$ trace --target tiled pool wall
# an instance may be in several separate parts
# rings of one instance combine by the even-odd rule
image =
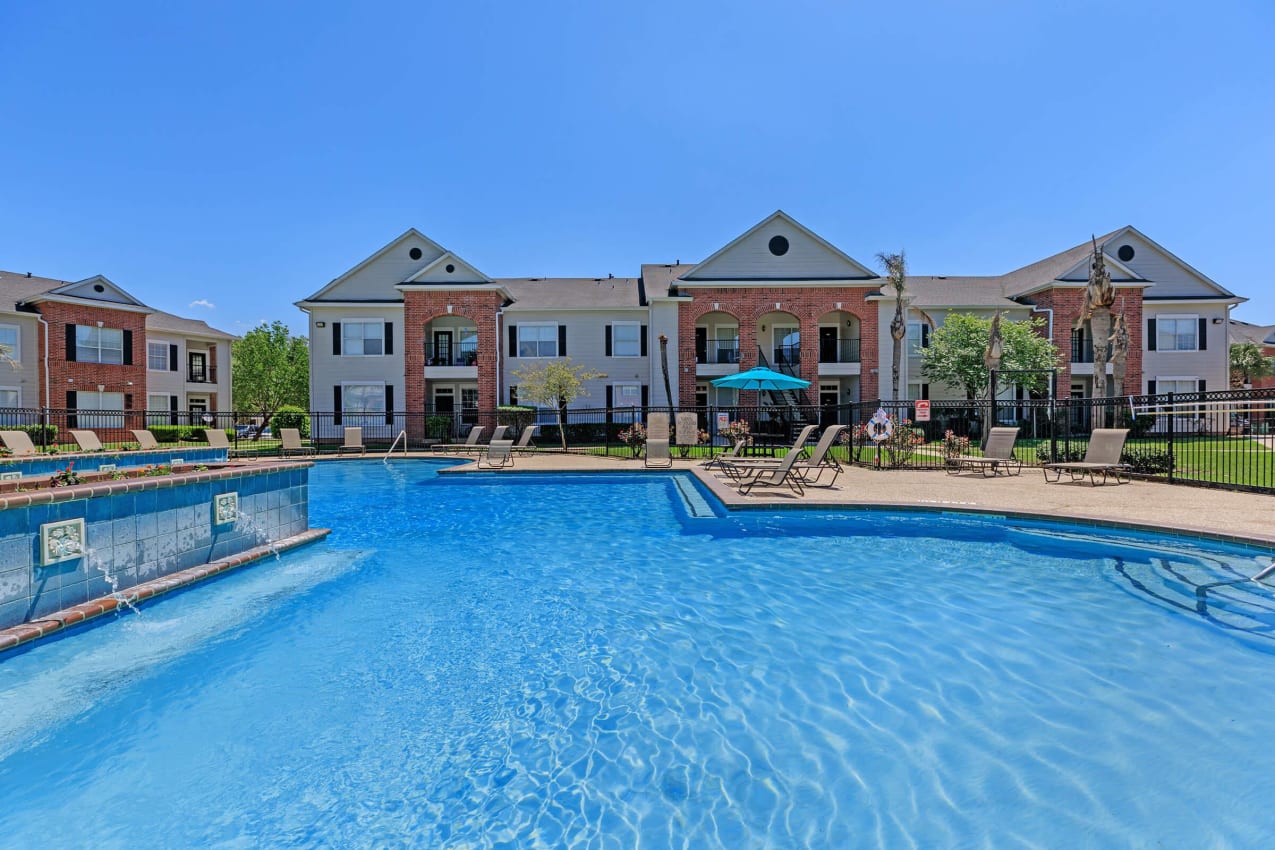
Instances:
[[[25,477],[49,475],[63,469],[73,462],[75,470],[81,472],[98,470],[103,464],[113,464],[120,469],[153,465],[169,465],[174,458],[190,463],[204,463],[227,462],[227,449],[207,448],[186,448],[174,446],[153,451],[109,452],[81,453],[58,455],[43,455],[33,458],[23,458],[8,456],[0,458],[0,473],[19,472]]]
[[[119,481],[0,496],[0,628],[16,625],[145,582],[302,533],[309,528],[308,496],[309,462],[291,462]],[[42,566],[41,525],[81,518],[84,522],[84,555]],[[237,516],[217,523],[215,497],[237,493]],[[107,574],[119,582],[113,589]]]

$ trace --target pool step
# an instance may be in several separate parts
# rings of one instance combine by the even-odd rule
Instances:
[[[681,475],[674,475],[673,483],[689,516],[693,518],[716,518],[716,513],[705,498],[687,476]]]

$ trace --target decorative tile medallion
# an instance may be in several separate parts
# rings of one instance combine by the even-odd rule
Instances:
[[[85,526],[84,517],[70,520],[41,524],[40,529],[41,565],[46,566],[84,556]]]
[[[213,524],[217,525],[234,522],[238,516],[238,496],[236,491],[214,496],[213,504]]]
[[[17,480],[22,478],[22,471],[8,471],[6,472],[0,472],[0,480]]]
[[[170,466],[177,466],[185,464],[184,458],[174,457],[170,459]]]
[[[117,470],[117,464],[100,464],[97,471],[104,472],[112,472]]]

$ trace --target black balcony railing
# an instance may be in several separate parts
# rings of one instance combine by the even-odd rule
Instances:
[[[739,362],[739,345],[737,339],[728,339],[726,340],[710,340],[704,343],[702,347],[697,347],[696,360],[697,364],[734,364]]]
[[[860,338],[845,338],[837,340],[821,340],[819,347],[819,362],[824,363],[860,363]]]
[[[785,345],[783,346],[776,346],[773,350],[773,361],[776,366],[790,365],[795,366],[800,364],[801,360],[800,345]]]
[[[425,343],[425,360],[426,366],[475,366],[477,362],[477,341],[462,341],[457,343],[445,344]]]
[[[192,383],[216,383],[217,379],[215,367],[210,367],[190,366],[188,370],[187,382]]]
[[[1073,337],[1072,346],[1071,363],[1094,363],[1094,353],[1092,345],[1088,339],[1078,340]],[[1112,348],[1109,344],[1107,347],[1107,359],[1110,363]]]

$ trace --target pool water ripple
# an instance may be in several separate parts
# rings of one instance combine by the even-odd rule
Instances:
[[[82,650],[129,672],[49,719],[0,720],[1,834],[21,843],[129,847],[139,834],[164,847],[334,846],[525,847],[1254,847],[1275,829],[1261,791],[1271,771],[1275,719],[1265,710],[1275,651],[1266,635],[1271,593],[1226,586],[1252,555],[1126,534],[1095,545],[1074,530],[957,516],[746,513],[700,517],[666,476],[439,477],[431,464],[352,463],[317,466],[311,483],[313,522],[337,529],[327,542],[154,606],[144,619],[175,631],[173,652],[149,653],[130,643],[125,619],[16,655],[0,664],[11,705],[71,684],[56,673]],[[226,605],[268,606],[275,615],[208,616]],[[1219,599],[1213,620],[1196,613],[1199,588]],[[302,577],[247,592],[275,569]]]

